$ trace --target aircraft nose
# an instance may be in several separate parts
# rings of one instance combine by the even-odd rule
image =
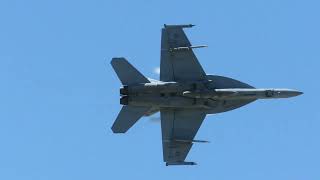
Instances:
[[[304,93],[300,91],[295,91],[296,96],[301,95]]]
[[[302,94],[303,94],[303,92],[295,90],[289,89],[281,89],[274,91],[276,92],[278,96],[276,97],[281,98],[288,98],[298,96]]]
[[[303,94],[303,92],[294,90],[292,90],[288,92],[288,95],[291,97],[299,96],[299,95]]]

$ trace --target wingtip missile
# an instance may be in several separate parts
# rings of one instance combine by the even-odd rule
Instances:
[[[166,162],[166,166],[177,165],[197,165],[197,163],[193,162],[187,162],[184,161],[180,162]]]
[[[193,24],[188,24],[174,25],[170,25],[164,24],[164,28],[190,28],[196,25]]]

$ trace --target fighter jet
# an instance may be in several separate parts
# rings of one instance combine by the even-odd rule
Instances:
[[[206,74],[201,66],[192,49],[205,47],[207,46],[192,46],[183,29],[195,26],[188,23],[188,25],[166,25],[162,28],[161,49],[160,76],[160,80],[156,80],[145,77],[124,58],[120,57],[112,59],[111,64],[120,80],[123,86],[120,89],[120,104],[123,105],[119,114],[111,128],[114,133],[125,133],[143,116],[149,116],[160,111],[162,136],[163,158],[166,165],[195,165],[195,162],[189,162],[185,161],[186,157],[194,143],[206,143],[207,141],[194,139],[195,136],[207,114],[214,114],[229,111],[240,107],[250,103],[258,99],[268,99],[287,98],[297,96],[303,93],[297,90],[272,88],[264,89],[259,89],[247,84],[231,78],[222,76]]]

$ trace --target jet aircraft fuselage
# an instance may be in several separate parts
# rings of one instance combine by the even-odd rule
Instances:
[[[225,106],[228,107],[233,106],[238,107],[258,99],[266,99],[287,98],[299,95],[302,93],[298,91],[289,89],[258,89],[250,87],[246,84],[242,83],[243,86],[248,86],[247,88],[214,88],[214,81],[209,80],[204,82],[191,82],[187,83],[173,82],[160,82],[162,81],[148,83],[129,86],[125,86],[120,89],[120,93],[122,96],[119,103],[123,105],[142,106],[152,106],[156,108],[203,108],[208,110],[208,114],[223,112],[225,112],[221,107]],[[241,83],[241,82],[229,78],[230,83],[234,82]],[[222,110],[223,111],[216,111],[216,109]],[[229,107],[225,110],[231,110]]]

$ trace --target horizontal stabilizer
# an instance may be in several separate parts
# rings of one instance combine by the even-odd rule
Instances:
[[[111,129],[115,133],[124,133],[134,125],[150,108],[151,107],[146,107],[128,106],[123,106],[120,112]]]
[[[149,83],[150,81],[144,76],[134,67],[124,58],[113,58],[111,62],[111,64],[116,73],[123,85],[130,85],[142,83]]]

